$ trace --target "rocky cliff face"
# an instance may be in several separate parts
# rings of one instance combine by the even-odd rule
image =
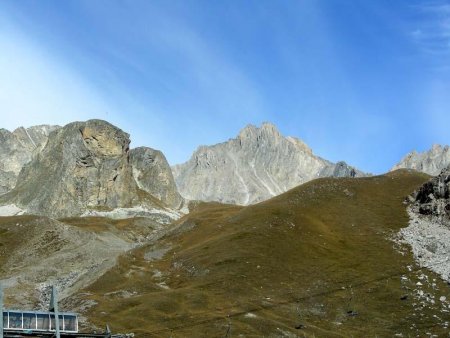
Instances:
[[[448,145],[444,146],[438,145],[433,145],[431,149],[425,152],[418,152],[414,151],[408,154],[397,164],[392,168],[392,171],[397,169],[404,168],[412,169],[426,173],[433,176],[437,175],[450,164],[450,149]]]
[[[9,191],[15,186],[18,174],[22,168],[26,163],[30,162],[34,155],[41,150],[47,141],[48,136],[50,132],[59,128],[58,126],[41,125],[28,128],[21,127],[11,132],[4,129],[0,129],[0,194],[3,194]]]
[[[132,167],[132,174],[139,188],[149,193],[160,200],[171,208],[179,209],[182,205],[184,200],[178,192],[171,169],[165,157],[162,152],[146,147],[138,147],[130,151],[130,160]]]
[[[434,177],[424,184],[415,192],[409,196],[410,205],[408,211],[410,218],[409,226],[400,230],[400,236],[404,241],[411,245],[414,256],[420,266],[426,267],[436,272],[445,280],[450,284],[450,262],[448,259],[450,252],[450,166],[441,171],[439,175]]]
[[[25,165],[19,175],[16,187],[10,192],[0,197],[0,204],[14,204],[30,213],[55,217],[73,216],[95,212],[108,212],[116,208],[146,207],[164,209],[166,200],[175,204],[174,192],[167,188],[167,179],[162,179],[167,173],[157,172],[162,169],[162,154],[158,158],[158,165],[145,169],[146,164],[138,162],[147,158],[148,151],[137,150],[133,155],[134,168],[144,173],[138,176],[136,182],[133,173],[133,168],[130,161],[129,135],[113,125],[101,120],[91,120],[86,122],[74,122],[52,132],[45,146],[32,161]],[[152,194],[159,191],[161,198]]]
[[[131,206],[136,199],[137,189],[128,162],[129,145],[130,141],[128,135],[119,129],[103,121],[92,120],[87,122],[77,122],[69,124],[51,134],[44,149],[38,153],[33,161],[25,165],[18,178],[16,187],[3,198],[21,207],[25,207],[29,212],[60,217],[64,216],[81,214],[87,208],[114,208],[120,206]]]
[[[439,175],[433,178],[422,186],[415,194],[415,205],[418,212],[423,215],[430,215],[436,217],[445,222],[450,224],[450,165],[447,168],[443,169]]]
[[[182,196],[188,199],[194,200],[215,201],[245,205],[259,202],[280,194],[298,185],[319,177],[330,176],[348,177],[363,176],[364,174],[342,162],[335,164],[314,155],[309,147],[299,139],[282,136],[273,124],[265,123],[260,128],[250,125],[243,129],[236,138],[216,145],[199,147],[188,162],[172,167],[176,183]]]

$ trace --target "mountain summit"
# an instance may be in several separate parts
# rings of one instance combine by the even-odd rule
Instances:
[[[118,208],[137,208],[158,209],[163,210],[167,207],[177,209],[181,207],[183,200],[177,191],[170,168],[164,156],[159,152],[150,148],[129,149],[130,139],[127,133],[105,121],[99,120],[90,120],[86,122],[73,122],[50,133],[44,147],[21,170],[14,189],[0,197],[0,204],[11,204],[23,209],[28,213],[56,217],[76,216],[87,213],[111,212]]]
[[[391,169],[392,171],[397,169],[404,168],[412,169],[429,174],[430,175],[435,176],[439,175],[442,170],[446,168],[450,165],[450,148],[448,145],[442,146],[443,145],[434,144],[431,149],[425,152],[419,152],[413,151],[405,156],[404,158]]]
[[[183,164],[177,165],[172,168],[177,185],[182,196],[188,199],[220,202],[244,205],[256,203],[280,194],[298,185],[319,177],[351,177],[364,176],[364,173],[349,166],[344,162],[333,163],[314,155],[311,149],[302,141],[293,137],[284,137],[273,124],[263,123],[259,128],[253,125],[249,125],[240,131],[237,137],[226,142],[210,146],[201,146],[195,151],[190,160]]]

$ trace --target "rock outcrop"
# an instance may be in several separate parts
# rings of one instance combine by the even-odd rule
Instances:
[[[40,151],[46,143],[50,132],[59,128],[58,126],[41,125],[28,128],[21,127],[11,132],[4,129],[0,129],[0,194],[3,194],[9,191],[15,186],[18,174],[24,165],[32,160],[33,156]]]
[[[145,164],[138,162],[147,158],[145,149],[142,155],[140,149],[134,153],[133,160],[136,169],[146,173],[136,181],[133,175],[133,168],[130,160],[129,135],[113,125],[101,120],[91,120],[86,122],[74,122],[52,132],[45,146],[32,161],[25,165],[19,175],[15,189],[0,197],[0,204],[10,204],[26,210],[27,213],[58,217],[75,216],[85,214],[91,215],[97,212],[107,212],[117,208],[145,207],[164,210],[166,200],[175,204],[174,192],[167,188],[167,172],[157,172],[163,168],[162,154],[158,158],[159,164],[144,171]],[[159,191],[157,196],[152,194]]]
[[[418,152],[414,151],[408,154],[397,164],[391,169],[391,171],[403,168],[412,169],[434,176],[438,175],[443,169],[450,165],[450,148],[448,145],[444,146],[438,145],[433,145],[431,149],[425,152]]]
[[[439,175],[433,178],[422,186],[415,194],[415,204],[418,212],[423,215],[430,215],[440,219],[445,222],[450,222],[450,166],[446,167]]]
[[[176,209],[180,208],[183,204],[184,200],[178,192],[171,169],[165,157],[161,151],[146,147],[138,147],[130,151],[130,160],[132,167],[132,174],[139,188],[149,193],[170,207]]]
[[[410,219],[409,226],[402,229],[399,233],[401,239],[411,245],[414,256],[420,266],[426,267],[437,273],[445,280],[450,282],[450,262],[448,258],[450,253],[450,166],[442,170],[438,176],[434,177],[424,184],[408,198],[411,203],[408,208]]]
[[[191,200],[216,201],[235,204],[246,205],[256,203],[280,194],[298,185],[319,177],[331,176],[342,177],[357,177],[365,174],[341,162],[335,164],[314,155],[311,149],[299,139],[291,137],[283,137],[274,125],[265,122],[260,128],[250,125],[243,129],[236,138],[211,146],[202,146],[198,148],[188,162],[172,167],[176,183],[182,196]]]

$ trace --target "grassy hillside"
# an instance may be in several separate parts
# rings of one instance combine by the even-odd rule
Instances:
[[[162,226],[145,218],[136,218],[125,220],[114,220],[98,217],[74,218],[57,221],[49,218],[37,216],[14,216],[12,217],[0,217],[0,284],[5,290],[5,306],[9,308],[17,308],[30,309],[48,305],[48,294],[50,290],[47,286],[53,284],[59,288],[62,297],[76,293],[82,288],[89,284],[115,265],[116,257],[154,236]]]
[[[384,176],[356,179],[321,179],[310,182],[273,199],[253,206],[243,207],[215,204],[201,204],[190,214],[178,222],[162,239],[134,250],[120,257],[118,264],[87,289],[81,299],[68,299],[67,304],[90,301],[97,303],[86,313],[99,327],[108,321],[114,331],[133,332],[139,337],[377,337],[391,337],[400,332],[405,337],[425,336],[429,334],[448,335],[443,323],[450,320],[449,312],[442,312],[439,296],[450,298],[449,286],[437,280],[428,284],[422,280],[422,289],[436,299],[435,303],[418,300],[416,283],[423,272],[433,281],[436,276],[416,266],[407,248],[398,248],[390,239],[408,220],[403,199],[426,180],[427,176],[413,172],[397,171]]]

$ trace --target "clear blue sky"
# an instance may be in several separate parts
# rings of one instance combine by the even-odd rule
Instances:
[[[410,150],[427,150],[433,143],[450,144],[450,1],[385,0],[209,1],[132,1],[72,0],[58,1],[2,0],[0,6],[0,126],[9,129],[43,123],[60,124],[92,118],[106,119],[130,133],[133,146],[145,145],[162,150],[171,164],[186,161],[199,144],[214,144],[235,136],[243,126],[268,121],[275,123],[283,134],[301,138],[319,155],[333,161],[344,160],[363,170],[378,173],[386,171]]]

